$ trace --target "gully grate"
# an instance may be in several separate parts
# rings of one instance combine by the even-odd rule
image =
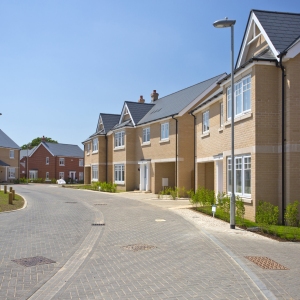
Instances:
[[[129,245],[121,247],[123,248],[123,249],[132,251],[137,252],[135,251],[149,250],[154,248],[158,248],[157,247],[149,245],[143,244],[132,244],[134,245]]]
[[[245,258],[246,258],[260,267],[264,269],[275,270],[287,270],[289,269],[271,259],[267,257],[251,256],[245,256]]]
[[[105,223],[92,223],[92,226],[105,226]]]
[[[57,263],[54,261],[41,256],[37,256],[35,257],[25,258],[21,259],[11,260],[14,262],[25,267],[29,267],[34,266],[46,264]]]

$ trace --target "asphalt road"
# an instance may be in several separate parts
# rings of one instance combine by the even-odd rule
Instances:
[[[14,186],[17,192],[26,198],[27,208],[14,212],[0,214],[0,299],[182,299],[300,299],[299,276],[299,245],[286,246],[287,252],[297,263],[285,261],[290,270],[294,264],[295,269],[290,271],[272,270],[273,274],[258,270],[249,263],[250,269],[243,268],[244,257],[240,253],[260,247],[275,253],[277,247],[280,254],[285,252],[283,245],[273,241],[249,240],[243,237],[203,230],[188,220],[189,216],[176,213],[163,201],[144,201],[139,195],[127,194],[121,195],[66,189],[50,185],[31,184]],[[284,275],[288,282],[281,286],[277,284]],[[231,253],[233,245],[238,248],[235,253]],[[176,201],[175,208],[184,204]],[[257,277],[250,275],[256,272]]]

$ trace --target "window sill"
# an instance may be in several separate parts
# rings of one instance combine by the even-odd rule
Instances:
[[[150,146],[151,144],[150,140],[149,142],[145,142],[141,144],[142,148],[144,146]]]
[[[247,112],[234,118],[234,123],[247,119],[252,117],[252,112]],[[227,120],[224,125],[226,126],[230,126],[231,124],[231,119],[229,120]]]
[[[210,132],[209,131],[204,133],[199,137],[203,138],[208,137],[210,136]]]
[[[98,150],[96,150],[92,152],[92,155],[95,154],[99,153],[98,152]]]
[[[125,182],[123,181],[115,181],[115,184],[120,185],[125,185]]]
[[[219,133],[223,132],[223,128],[224,129],[222,125],[218,130]]]
[[[159,141],[160,144],[164,143],[168,143],[171,141],[168,139],[163,139]]]
[[[121,150],[125,149],[125,146],[118,146],[120,147],[116,147],[115,146],[114,151]]]
[[[66,166],[64,165],[58,165],[61,166]]]
[[[89,153],[85,154],[88,156],[91,154]]]

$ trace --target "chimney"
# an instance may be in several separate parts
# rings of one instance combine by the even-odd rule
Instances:
[[[159,94],[155,91],[157,90],[153,90],[153,93],[151,94],[152,102],[151,100],[152,103],[156,101],[157,99],[158,101],[158,99]]]
[[[45,137],[44,136],[41,138],[42,142],[45,142]]]
[[[142,95],[141,94],[139,101],[138,99],[138,103],[145,103],[145,98],[144,100]]]

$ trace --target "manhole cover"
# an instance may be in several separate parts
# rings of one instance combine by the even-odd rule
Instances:
[[[245,258],[246,258],[260,267],[264,269],[277,270],[287,270],[289,269],[283,266],[271,259],[267,257],[251,256],[245,256]]]
[[[132,244],[134,245],[129,245],[121,247],[123,248],[123,249],[132,251],[137,252],[135,251],[149,250],[154,248],[158,248],[157,247],[149,245],[143,244]]]
[[[21,259],[11,260],[14,262],[25,267],[29,267],[39,265],[55,263],[57,263],[54,261],[41,256],[37,256],[35,257],[25,258]]]
[[[92,223],[92,226],[105,226],[105,223]]]
[[[66,203],[73,204],[74,203],[78,203],[76,202],[64,202]]]

